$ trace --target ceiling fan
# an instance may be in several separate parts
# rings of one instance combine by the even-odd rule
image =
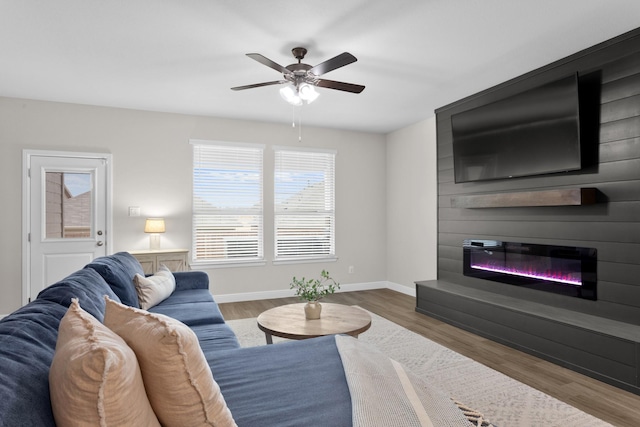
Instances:
[[[282,96],[290,102],[285,93],[287,89],[292,96],[298,96],[296,102],[305,101],[309,103],[318,96],[311,86],[321,87],[355,93],[361,93],[366,86],[318,78],[324,74],[357,61],[356,57],[349,53],[345,52],[315,66],[308,65],[302,62],[307,52],[307,48],[299,47],[292,48],[292,54],[299,62],[284,67],[260,54],[251,52],[247,56],[283,74],[284,79],[230,88],[236,91],[272,85],[291,84],[285,88],[281,89]]]

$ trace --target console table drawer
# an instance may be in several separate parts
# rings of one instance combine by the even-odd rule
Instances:
[[[141,251],[132,251],[130,252],[141,264],[145,274],[154,274],[159,268],[163,264],[173,272],[185,271],[189,270],[188,259],[188,249],[175,249],[173,250]]]

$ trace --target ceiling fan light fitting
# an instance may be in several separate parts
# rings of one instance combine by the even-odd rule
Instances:
[[[318,98],[319,94],[312,85],[305,83],[300,85],[298,89],[299,97],[308,104],[312,103],[314,101]]]
[[[303,105],[303,103],[309,104],[318,98],[319,94],[312,85],[304,83],[297,87],[292,84],[284,87],[280,89],[280,94],[282,98],[290,104],[297,106]]]
[[[280,89],[280,94],[282,98],[290,104],[295,106],[299,106],[303,103],[301,98],[298,94],[294,85],[288,85]]]

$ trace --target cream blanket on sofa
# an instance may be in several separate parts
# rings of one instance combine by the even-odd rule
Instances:
[[[462,412],[448,396],[407,371],[397,362],[389,358],[370,345],[348,336],[336,336],[336,342],[342,361],[352,401],[354,427],[376,426],[381,427],[417,427],[472,426]]]

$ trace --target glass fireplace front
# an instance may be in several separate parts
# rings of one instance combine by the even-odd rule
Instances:
[[[597,250],[592,248],[546,245],[486,240],[465,240],[463,244],[463,274],[468,276],[577,297],[596,300],[597,271]]]

